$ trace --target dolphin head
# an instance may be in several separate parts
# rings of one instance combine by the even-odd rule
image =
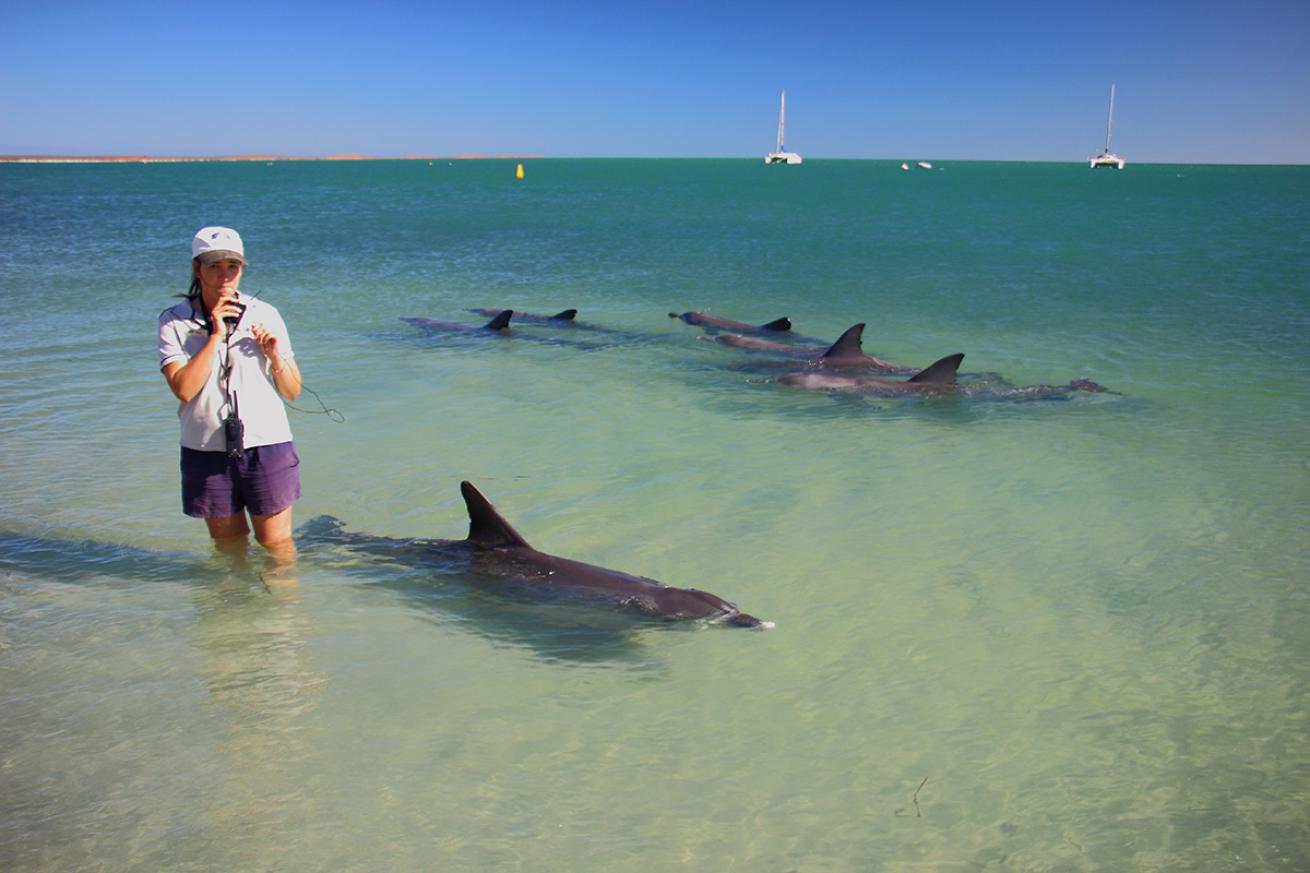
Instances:
[[[774,625],[741,612],[736,605],[709,592],[688,588],[663,587],[647,594],[657,611],[662,617],[675,620],[702,619],[715,623],[722,623],[751,628],[766,628]]]

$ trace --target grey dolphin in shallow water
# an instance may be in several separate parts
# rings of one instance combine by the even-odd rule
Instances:
[[[703,340],[712,341],[731,346],[756,351],[765,351],[795,357],[813,358],[819,355],[825,350],[821,347],[810,347],[790,344],[739,334],[717,334],[698,337]]]
[[[402,317],[401,320],[426,330],[439,331],[482,331],[503,332],[508,330],[511,319],[514,314],[513,310],[501,310],[490,321],[482,325],[473,325],[457,322],[442,321],[421,317]]]
[[[812,367],[842,369],[862,369],[866,371],[886,374],[907,375],[917,373],[916,369],[899,365],[867,355],[862,348],[862,334],[866,323],[857,323],[846,330],[837,341],[825,348],[800,346],[737,334],[720,334],[708,339],[724,344],[755,351],[763,351],[785,356],[810,358]]]
[[[1003,399],[1040,399],[1066,395],[1072,392],[1109,393],[1105,387],[1085,378],[1075,379],[1063,386],[1038,385],[1015,388],[980,385],[960,385],[957,380],[957,370],[965,354],[957,353],[940,359],[907,380],[899,381],[817,372],[790,373],[779,378],[780,383],[794,387],[815,390],[855,391],[882,397],[945,395]]]
[[[881,396],[899,396],[916,394],[951,393],[958,389],[957,372],[964,355],[959,353],[942,358],[903,382],[815,372],[804,372],[787,374],[777,379],[781,384],[813,390],[837,390],[860,391]]]
[[[553,315],[539,314],[516,310],[511,310],[514,321],[532,323],[557,323],[564,322],[573,323],[579,310],[571,308],[560,311]],[[481,307],[483,308],[470,308],[468,312],[489,316],[496,316],[507,310]]]
[[[689,311],[680,314],[672,312],[668,313],[670,318],[680,319],[688,324],[697,325],[709,328],[756,332],[764,331],[769,332],[785,332],[790,331],[792,326],[790,320],[785,316],[761,325],[754,325],[717,316],[705,312]]]
[[[822,368],[860,369],[889,374],[914,374],[917,370],[867,355],[862,348],[862,334],[866,325],[862,323],[857,323],[846,330],[836,342],[824,352],[814,364]]]
[[[397,540],[346,532],[336,520],[323,517],[309,523],[319,532],[330,526],[335,540],[389,557],[398,551],[417,552],[423,557],[467,571],[499,587],[507,587],[529,595],[554,594],[604,603],[666,620],[698,620],[752,628],[770,628],[773,624],[741,612],[736,605],[708,592],[665,585],[654,580],[553,555],[534,549],[472,484],[464,480],[460,485],[469,516],[469,533],[465,540]]]

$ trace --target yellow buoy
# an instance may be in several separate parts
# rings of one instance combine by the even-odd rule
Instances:
[[[516,179],[524,179],[524,173],[523,164],[519,163],[516,170]]]

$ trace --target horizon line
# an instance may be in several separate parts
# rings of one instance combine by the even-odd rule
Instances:
[[[259,153],[220,155],[87,154],[83,155],[30,153],[26,154],[0,154],[0,163],[55,164],[82,163],[158,163],[339,161],[542,160],[760,160],[759,156],[670,156],[666,155],[580,156],[551,156],[527,153],[430,155],[416,154],[394,155],[372,155],[357,153],[314,155],[295,155]],[[1267,166],[1290,167],[1310,166],[1310,162],[1196,161],[1141,161],[1130,161],[1129,166],[1156,165],[1201,166]],[[1085,163],[1087,158],[1053,159],[1049,158],[1017,159],[928,157],[933,161],[948,161],[960,163]],[[911,159],[903,157],[811,157],[808,161],[881,161],[902,162]]]

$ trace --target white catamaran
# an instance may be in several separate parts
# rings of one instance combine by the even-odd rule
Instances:
[[[1107,133],[1105,149],[1100,155],[1089,158],[1090,167],[1094,169],[1102,167],[1111,167],[1117,169],[1123,169],[1125,165],[1125,160],[1110,151],[1111,143],[1115,89],[1116,85],[1112,84],[1111,89],[1107,125]]]
[[[781,92],[779,118],[777,132],[777,143],[775,151],[767,154],[764,159],[765,164],[802,164],[802,159],[799,154],[786,151],[784,143],[785,115],[785,90]]]

